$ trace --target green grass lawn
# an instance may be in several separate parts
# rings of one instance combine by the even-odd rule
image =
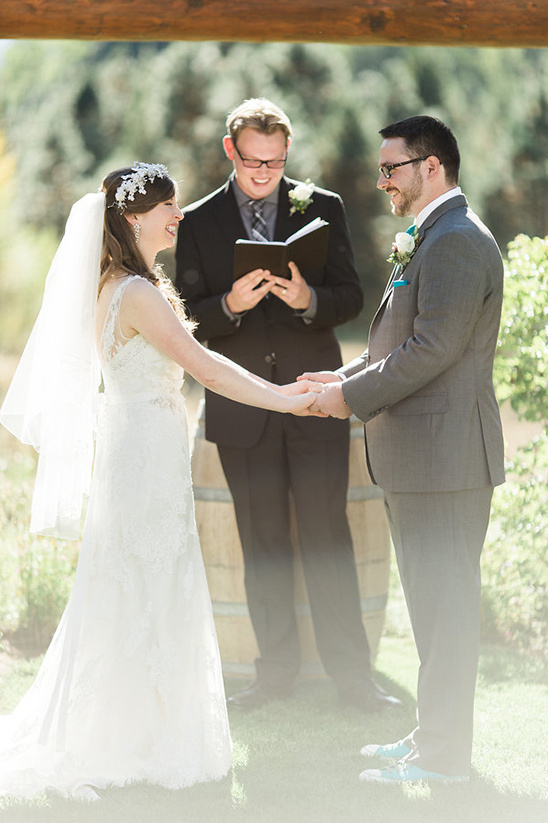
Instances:
[[[175,792],[144,785],[105,791],[101,802],[84,804],[48,797],[29,803],[0,800],[0,823],[167,823],[359,823],[548,823],[548,665],[500,647],[486,647],[482,652],[477,694],[474,763],[475,774],[469,785],[404,787],[363,784],[358,781],[359,772],[374,761],[365,761],[358,752],[363,743],[395,741],[414,725],[417,660],[412,641],[407,636],[383,638],[376,665],[379,682],[404,701],[403,708],[372,717],[337,704],[333,686],[326,680],[300,680],[290,701],[272,703],[251,713],[230,713],[235,755],[232,774],[224,781]],[[39,663],[39,659],[10,666],[1,679],[0,712],[9,711],[32,680]],[[228,694],[241,687],[239,680],[226,681]]]
[[[334,686],[327,680],[300,680],[290,701],[274,702],[250,714],[231,713],[234,756],[232,773],[222,782],[174,792],[144,785],[105,791],[100,802],[87,805],[50,796],[29,802],[0,799],[0,823],[247,823],[548,823],[548,661],[520,654],[502,646],[483,647],[477,690],[473,780],[467,785],[402,787],[359,783],[359,771],[376,763],[362,759],[358,751],[365,742],[394,742],[415,726],[415,691],[418,663],[396,570],[393,562],[385,633],[376,662],[379,682],[403,701],[403,708],[379,715],[368,716],[337,704]],[[0,653],[0,714],[12,710],[35,677],[41,658],[27,660]],[[12,496],[33,471],[34,464],[26,450],[17,450],[9,459]],[[12,541],[0,540],[0,579],[8,573]],[[16,525],[27,542],[28,515]],[[241,681],[231,680],[225,684],[229,694],[241,688]],[[0,470],[6,448],[0,431]],[[16,503],[26,513],[28,500]],[[11,591],[4,583],[6,598]]]

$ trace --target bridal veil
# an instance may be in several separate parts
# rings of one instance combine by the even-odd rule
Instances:
[[[0,422],[24,443],[34,446],[39,453],[38,466],[32,505],[31,532],[67,538],[76,538],[80,535],[82,509],[85,495],[89,494],[93,456],[95,407],[100,383],[100,370],[95,341],[95,320],[104,224],[105,193],[86,194],[73,205],[66,226],[65,233],[51,265],[46,281],[42,307],[22,356],[0,412]]]

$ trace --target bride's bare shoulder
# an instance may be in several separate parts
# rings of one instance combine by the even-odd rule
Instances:
[[[140,290],[142,284],[145,286],[150,285],[146,279],[138,276],[129,274],[125,272],[121,272],[110,277],[103,285],[100,292],[98,300],[99,306],[109,306],[114,296],[123,283],[128,285],[124,292],[129,290],[134,291],[135,289]]]
[[[139,308],[137,307],[152,308],[158,306],[164,309],[164,305],[169,306],[168,302],[158,287],[144,277],[134,276],[131,280],[124,292],[124,304],[128,307]]]
[[[126,273],[119,273],[121,274],[111,276],[104,282],[100,288],[98,300],[101,304],[109,303],[115,292],[122,282],[130,278]]]

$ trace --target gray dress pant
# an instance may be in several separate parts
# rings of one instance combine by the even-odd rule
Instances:
[[[471,763],[474,697],[480,644],[480,557],[487,529],[493,488],[487,487],[451,492],[415,493],[385,493],[385,503],[396,553],[400,576],[420,661],[417,695],[418,726],[407,739],[413,750],[408,760],[424,769],[450,775],[464,775],[469,773]]]

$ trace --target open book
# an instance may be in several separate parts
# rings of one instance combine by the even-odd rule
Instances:
[[[253,240],[241,239],[236,240],[234,252],[234,280],[258,268],[268,270],[275,275],[290,278],[290,272],[287,265],[289,261],[296,263],[302,275],[309,270],[324,265],[326,261],[329,229],[329,224],[323,219],[318,217],[283,241],[258,242]]]

